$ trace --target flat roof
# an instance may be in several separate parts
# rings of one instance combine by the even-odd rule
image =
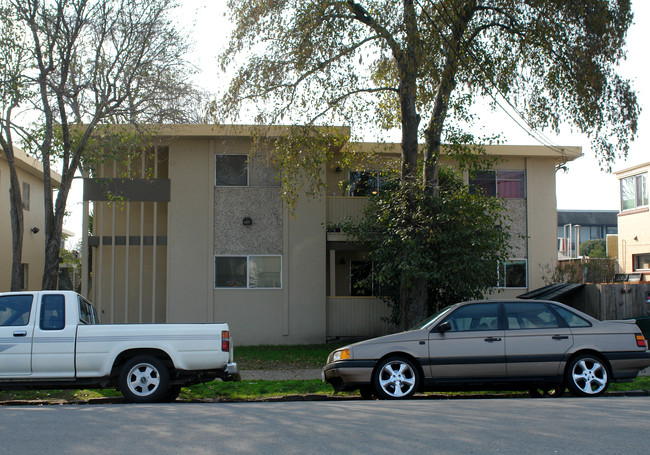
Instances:
[[[28,155],[22,150],[16,147],[13,148],[15,161],[17,168],[43,181],[43,164],[37,159]],[[52,183],[55,188],[57,188],[61,185],[62,176],[54,171],[51,171],[51,175]],[[0,152],[0,159],[6,160],[6,156],[4,152]]]

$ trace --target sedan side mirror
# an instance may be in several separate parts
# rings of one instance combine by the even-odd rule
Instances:
[[[451,325],[449,321],[446,321],[441,324],[437,327],[438,332],[443,333],[447,331],[451,330]]]

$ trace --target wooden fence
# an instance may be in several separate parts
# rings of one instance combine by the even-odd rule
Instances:
[[[650,282],[634,283],[598,284],[588,284],[579,292],[567,299],[566,303],[592,316],[602,320],[624,319],[650,315]]]

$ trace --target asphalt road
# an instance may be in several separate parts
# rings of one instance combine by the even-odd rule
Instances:
[[[405,402],[357,400],[322,402],[239,403],[139,405],[32,406],[0,408],[0,453],[97,454],[288,454],[538,454],[562,454],[647,453],[649,445],[650,397],[605,397],[588,399],[568,398],[546,399],[417,399]]]

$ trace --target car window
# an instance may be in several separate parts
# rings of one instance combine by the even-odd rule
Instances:
[[[573,328],[584,327],[590,327],[592,324],[588,321],[580,316],[564,308],[557,305],[551,305],[552,307],[560,316],[566,322],[568,326]]]
[[[446,318],[444,322],[449,322],[451,327],[449,331],[453,332],[492,330],[498,330],[498,303],[481,303],[477,304],[466,305],[459,308]]]
[[[84,324],[95,324],[93,310],[92,306],[83,298],[79,297],[79,309],[80,321]]]
[[[28,324],[30,317],[33,297],[30,295],[12,295],[10,296],[4,296],[0,297],[0,326],[24,326]]]
[[[559,328],[559,320],[546,304],[535,302],[525,303],[506,303],[505,306],[509,330],[528,329],[553,328]]]
[[[43,295],[42,299],[40,317],[40,330],[62,330],[65,326],[65,299],[64,295],[54,294]]]

